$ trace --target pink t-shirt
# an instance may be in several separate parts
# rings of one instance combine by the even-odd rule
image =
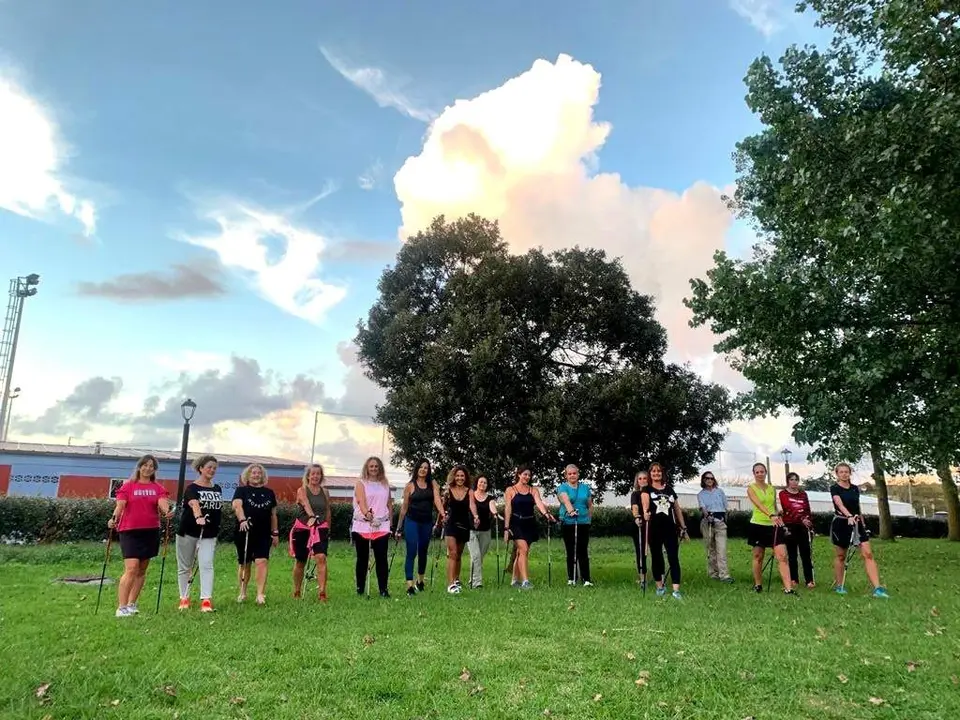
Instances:
[[[362,481],[368,506],[373,512],[374,518],[372,522],[368,522],[363,518],[359,506],[354,499],[353,505],[354,515],[351,531],[363,536],[372,535],[378,536],[390,532],[391,518],[388,509],[388,501],[390,497],[390,488],[376,481]]]
[[[160,499],[168,497],[168,493],[163,486],[155,482],[143,483],[136,481],[130,481],[123,484],[116,492],[116,500],[127,502],[117,531],[160,528],[160,523],[158,504]]]

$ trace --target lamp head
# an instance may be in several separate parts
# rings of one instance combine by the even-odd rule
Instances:
[[[197,406],[195,402],[188,398],[188,399],[181,404],[181,408],[182,416],[185,422],[189,423],[192,419]]]
[[[788,462],[792,454],[790,450],[789,449],[785,447],[781,452],[781,454],[784,460],[784,462]]]
[[[38,274],[34,273],[25,277],[25,282],[27,286],[35,286],[39,284],[40,278]]]

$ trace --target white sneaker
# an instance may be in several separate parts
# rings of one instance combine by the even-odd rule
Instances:
[[[128,617],[134,615],[129,610],[127,606],[125,606],[117,609],[115,613],[115,617],[119,618]]]
[[[139,613],[138,606],[137,608],[137,603],[131,603],[127,605],[127,609],[130,614],[134,615]]]
[[[576,584],[574,580],[568,580],[567,583],[568,586],[573,586]]]
[[[586,587],[593,587],[594,584],[592,582],[588,581],[584,581],[583,586]]]
[[[447,591],[450,594],[460,594],[461,590],[460,586],[455,583],[448,586]]]

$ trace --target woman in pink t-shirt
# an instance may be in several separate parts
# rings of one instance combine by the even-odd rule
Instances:
[[[173,514],[170,508],[167,490],[156,481],[157,460],[151,455],[145,455],[138,460],[132,479],[120,486],[116,492],[116,505],[108,524],[109,529],[117,528],[124,562],[124,571],[118,584],[118,602],[117,617],[128,617],[138,613],[137,600],[144,584],[147,568],[151,559],[159,554],[160,540],[159,528],[161,515],[169,521]]]
[[[382,461],[376,457],[370,457],[363,466],[360,479],[356,482],[353,503],[353,519],[351,531],[357,555],[356,562],[356,586],[358,595],[363,595],[368,587],[369,557],[372,550],[374,556],[380,596],[389,599],[388,584],[388,548],[393,508],[393,499]]]

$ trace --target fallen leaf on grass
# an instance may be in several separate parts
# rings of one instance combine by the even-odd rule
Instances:
[[[960,686],[960,678],[956,675],[951,675],[950,679],[951,679],[952,684],[956,686]]]
[[[595,702],[599,702],[601,701],[603,696],[601,696],[603,695],[598,693],[593,697],[593,701]]]
[[[864,665],[870,665],[872,664],[871,661],[866,658],[862,658],[861,661]]]
[[[635,661],[636,657],[632,652],[628,652],[627,654],[626,652],[626,659],[630,661]]]
[[[171,685],[167,685],[162,688],[162,691],[167,695],[172,697],[176,697],[177,693],[175,687]]]
[[[848,682],[848,678],[845,675],[841,674],[837,676],[837,678],[841,684],[845,684]]]
[[[934,606],[934,607],[931,608],[930,615],[933,617],[938,617],[940,616],[940,612],[938,608]]]
[[[884,699],[877,697],[870,697],[868,701],[874,705],[881,705],[885,704],[886,701]]]
[[[53,716],[48,714],[45,714],[41,720],[53,720]]]
[[[816,630],[817,638],[820,640],[826,639],[828,635],[827,634],[823,627],[818,627]]]
[[[475,695],[483,692],[485,689],[482,685],[478,685],[471,689],[470,694],[471,695]]]
[[[755,674],[750,672],[740,670],[739,675],[742,680],[752,680],[755,678]]]
[[[665,708],[669,707],[668,703],[667,703],[664,701],[660,701],[657,703],[659,708]]]
[[[237,705],[243,705],[245,702],[245,698],[237,696],[238,697],[234,697],[230,700],[230,704]]]
[[[551,712],[549,708],[545,708],[543,712],[543,715],[546,716],[550,716],[551,714]]]
[[[118,699],[113,699],[110,704],[115,707],[119,705],[121,701]]]
[[[647,686],[650,677],[650,673],[646,670],[641,670],[635,684],[639,687]]]
[[[471,674],[468,669],[464,667],[459,677],[460,681],[467,682],[471,679]]]
[[[907,671],[909,672],[913,672],[917,669],[918,663],[913,661],[908,661],[906,664]]]
[[[364,635],[363,640],[364,645],[367,646],[374,644],[375,640],[373,636],[369,635]]]
[[[575,610],[575,603],[572,601],[570,601],[568,606],[566,610],[571,611]]]
[[[685,655],[685,651],[683,650],[677,651],[677,656],[681,656]]]
[[[45,683],[36,688],[35,694],[38,699],[41,699],[45,697],[50,687],[51,683]]]
[[[601,634],[605,637],[607,635],[607,631],[604,629]]]

